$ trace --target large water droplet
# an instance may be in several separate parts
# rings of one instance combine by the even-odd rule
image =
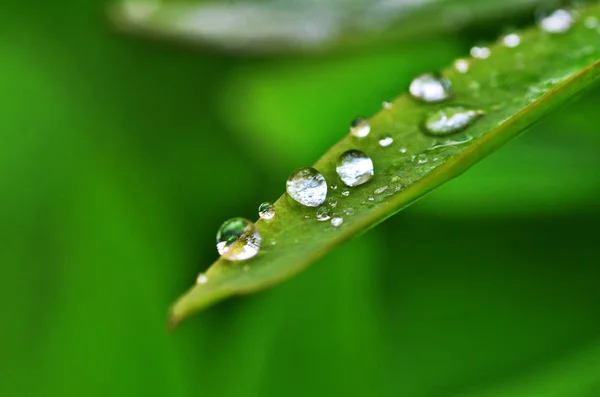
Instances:
[[[303,205],[311,207],[318,207],[325,201],[327,194],[327,184],[322,174],[312,167],[306,167],[294,171],[289,177],[286,184],[286,188],[287,192],[294,200]]]
[[[227,259],[232,261],[249,259],[253,257],[258,253],[261,243],[261,237],[255,224],[243,218],[233,218],[223,223],[217,233],[217,249],[220,255]]]
[[[443,136],[452,134],[463,130],[475,122],[480,117],[485,113],[481,110],[475,110],[460,106],[451,106],[430,113],[423,122],[422,127],[425,133],[436,136]]]
[[[275,209],[272,203],[268,202],[263,202],[259,207],[258,211],[260,219],[261,218],[267,220],[272,219],[275,215]]]
[[[338,160],[336,170],[343,183],[351,187],[357,186],[365,183],[371,180],[374,174],[374,169],[372,160],[363,152],[356,150],[349,150],[340,155]]]
[[[415,78],[411,83],[409,89],[411,95],[415,98],[430,103],[440,102],[446,100],[452,96],[451,85],[450,81],[440,75],[434,74],[424,74]]]
[[[362,138],[367,136],[370,132],[370,127],[369,123],[366,119],[360,118],[355,118],[351,123],[350,130],[351,134],[357,137]]]
[[[573,15],[569,11],[562,9],[558,9],[547,15],[542,15],[538,23],[541,29],[549,33],[562,33],[567,32],[570,28],[574,21]]]

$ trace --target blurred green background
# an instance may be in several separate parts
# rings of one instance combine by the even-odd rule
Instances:
[[[532,131],[412,207],[325,257],[303,274],[275,288],[253,296],[229,300],[193,318],[172,334],[165,331],[167,308],[217,256],[213,239],[220,222],[237,215],[255,219],[259,202],[276,199],[290,170],[312,163],[347,131],[349,119],[376,112],[384,101],[403,91],[415,73],[443,68],[484,37],[493,37],[503,26],[422,40],[323,53],[260,57],[241,57],[179,47],[115,34],[107,24],[102,1],[24,2],[4,0],[0,20],[0,192],[0,265],[2,325],[0,332],[0,396],[249,396],[309,396],[313,395],[437,397],[456,396],[600,396],[600,276],[598,248],[600,139],[597,120],[600,92],[597,88],[551,115]]]

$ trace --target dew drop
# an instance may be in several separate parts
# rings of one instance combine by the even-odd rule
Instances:
[[[408,149],[405,147],[401,147],[399,150],[400,153],[405,154],[407,153]]]
[[[261,237],[255,224],[243,218],[233,218],[223,223],[217,233],[217,249],[220,255],[227,259],[232,261],[249,259],[253,257],[258,253],[261,243]]]
[[[208,282],[208,278],[204,273],[200,273],[202,274],[199,274],[196,280],[196,284],[206,284]]]
[[[328,207],[324,206],[322,207],[320,207],[317,211],[316,219],[319,221],[326,221],[330,219],[331,219],[330,209]]]
[[[470,52],[471,56],[475,58],[484,59],[488,58],[491,54],[491,50],[489,48],[485,47],[476,47],[478,46],[471,48]]]
[[[463,59],[459,59],[455,61],[454,66],[456,70],[460,73],[464,73],[468,72],[469,68],[469,64],[467,60]]]
[[[331,184],[330,187],[332,190],[336,190],[338,188],[337,184]]]
[[[597,17],[593,16],[590,16],[585,19],[584,24],[586,28],[591,29],[598,27],[599,23],[599,21]]]
[[[345,190],[341,192],[342,195],[346,197],[349,196],[350,192],[347,190]]]
[[[259,207],[258,211],[259,217],[263,219],[268,220],[272,219],[275,215],[275,209],[273,204],[269,202],[263,202]]]
[[[415,161],[419,164],[423,164],[427,163],[428,159],[426,154],[419,154],[419,155],[415,157]]]
[[[381,187],[377,189],[373,192],[375,195],[379,195],[385,192],[388,188],[388,186],[384,186],[382,187]]]
[[[352,208],[345,208],[347,209],[343,209],[345,210],[343,211],[345,215],[350,216],[354,215],[355,213],[354,209]]]
[[[507,47],[512,48],[516,47],[520,44],[521,40],[520,36],[517,34],[512,33],[514,34],[509,34],[503,37],[502,40],[503,44]]]
[[[485,113],[481,110],[475,110],[460,106],[452,106],[435,111],[429,114],[425,119],[422,125],[422,129],[427,134],[435,136],[446,136],[463,130],[471,125],[480,117]]]
[[[366,119],[362,118],[355,118],[351,123],[350,129],[350,133],[354,136],[361,138],[366,137],[370,132],[370,125],[368,121]]]
[[[327,201],[327,205],[328,205],[333,208],[335,208],[336,207],[338,202],[337,201],[337,200],[333,198],[329,198]]]
[[[451,83],[449,80],[440,75],[428,73],[417,77],[410,83],[409,92],[415,98],[430,103],[440,102],[448,99],[452,96]]]
[[[390,179],[390,183],[395,184],[401,182],[401,178],[399,176],[395,175]]]
[[[345,185],[352,187],[363,184],[371,180],[374,174],[374,169],[372,160],[363,152],[356,150],[349,150],[340,155],[337,164],[336,171]]]
[[[391,109],[392,107],[392,103],[388,101],[383,101],[382,103],[382,107],[385,109]]]
[[[327,194],[327,184],[322,174],[312,167],[306,167],[294,171],[289,177],[286,184],[286,191],[294,200],[303,205],[311,207],[318,207],[325,201]]]
[[[342,225],[343,223],[343,218],[339,217],[335,217],[331,219],[331,223],[334,227],[338,227]]]
[[[390,146],[393,142],[394,141],[392,137],[390,136],[385,136],[379,140],[379,145],[382,147],[386,147]]]
[[[554,11],[548,15],[544,15],[539,19],[538,23],[541,29],[549,33],[562,33],[567,32],[570,28],[574,21],[573,15],[568,11],[563,9],[559,9]]]

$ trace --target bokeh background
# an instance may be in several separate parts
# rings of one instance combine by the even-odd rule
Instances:
[[[345,133],[352,117],[375,113],[384,101],[403,91],[415,73],[444,68],[481,39],[492,38],[505,27],[493,26],[437,37],[326,52],[248,57],[194,49],[115,34],[107,22],[103,1],[24,2],[3,0],[0,16],[0,304],[0,396],[170,396],[404,396],[409,397],[486,396],[600,397],[600,276],[598,247],[600,139],[597,117],[600,95],[597,87],[551,115],[524,136],[402,213],[334,251],[296,278],[257,295],[229,300],[189,320],[173,333],[165,332],[166,312],[172,301],[217,257],[213,236],[223,220],[237,215],[255,219],[258,203],[279,197],[289,170],[312,163]]]

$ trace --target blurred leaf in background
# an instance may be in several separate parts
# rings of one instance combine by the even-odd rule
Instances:
[[[403,89],[416,72],[439,69],[465,53],[478,39],[497,35],[503,26],[399,45],[381,45],[350,52],[249,59],[180,49],[113,34],[106,24],[102,1],[27,4],[6,0],[0,18],[0,85],[2,89],[0,144],[0,274],[3,284],[0,308],[4,318],[0,341],[0,396],[212,396],[401,395],[419,397],[467,396],[471,397],[522,396],[593,397],[599,394],[600,334],[597,237],[594,228],[600,219],[597,201],[597,111],[600,99],[598,88],[548,118],[534,130],[417,205],[334,252],[299,277],[257,296],[234,300],[207,311],[171,335],[163,330],[168,305],[216,255],[213,234],[223,220],[232,216],[254,217],[258,203],[282,193],[284,179],[293,167],[312,163],[337,137],[355,115],[372,113],[381,103]],[[262,86],[265,91],[238,107],[238,121],[231,120],[228,104]],[[272,113],[270,102],[287,104],[261,135],[256,127]],[[317,87],[326,94],[321,98],[309,94]]]

